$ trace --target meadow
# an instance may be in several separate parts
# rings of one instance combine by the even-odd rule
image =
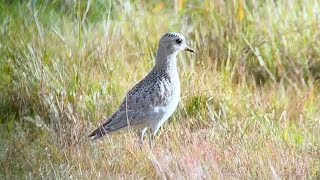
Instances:
[[[141,1],[117,0],[25,0],[0,0],[0,179],[320,179],[320,169],[320,4],[318,0],[261,0],[210,0]],[[160,130],[153,147],[148,146],[148,137],[142,146],[139,141],[138,131],[119,132],[104,138],[100,141],[92,142],[85,137],[103,122],[103,118],[113,113],[119,106],[126,92],[149,72],[153,66],[159,38],[171,30],[185,35],[190,47],[196,50],[195,54],[181,52],[178,57],[182,96],[178,109],[170,119]]]

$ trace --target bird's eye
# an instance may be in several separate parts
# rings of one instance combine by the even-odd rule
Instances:
[[[182,39],[180,38],[178,39],[176,39],[176,43],[179,44],[183,43],[182,42]]]

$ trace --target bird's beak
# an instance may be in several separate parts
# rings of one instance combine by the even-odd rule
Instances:
[[[195,53],[195,51],[189,47],[188,46],[184,49],[187,51],[189,51]]]

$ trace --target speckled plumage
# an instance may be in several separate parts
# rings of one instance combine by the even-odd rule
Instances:
[[[117,111],[113,115],[108,118],[104,124],[89,135],[92,139],[97,139],[108,133],[128,127],[143,129],[141,135],[142,140],[145,132],[149,127],[152,131],[152,134],[155,135],[163,123],[172,115],[178,104],[180,99],[180,84],[176,62],[177,53],[183,50],[193,51],[186,44],[185,39],[180,33],[167,33],[162,37],[160,41],[155,65],[149,74],[129,91]]]

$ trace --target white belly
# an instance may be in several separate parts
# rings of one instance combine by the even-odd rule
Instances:
[[[180,89],[177,88],[173,94],[170,101],[166,106],[156,107],[155,109],[155,113],[159,115],[156,117],[155,118],[150,128],[152,129],[154,135],[155,135],[164,122],[167,121],[174,112],[176,109],[179,103],[180,99]]]

